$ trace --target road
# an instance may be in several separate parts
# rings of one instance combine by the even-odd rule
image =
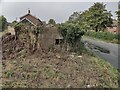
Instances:
[[[84,37],[82,38],[83,42],[91,44],[95,46],[97,46],[109,51],[111,53],[106,53],[99,51],[93,50],[97,55],[106,60],[110,63],[115,67],[120,69],[120,62],[118,62],[119,60],[120,55],[119,54],[118,50],[120,50],[120,44],[106,43],[108,42],[97,40],[91,39]]]

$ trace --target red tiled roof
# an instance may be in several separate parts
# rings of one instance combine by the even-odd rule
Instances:
[[[20,16],[20,21],[21,21],[27,18],[27,20],[31,21],[30,24],[31,22],[35,25],[42,25],[42,21],[38,18],[34,16],[29,13],[25,15],[21,17]]]

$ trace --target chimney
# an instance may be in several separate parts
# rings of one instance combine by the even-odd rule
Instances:
[[[30,15],[30,10],[28,8],[28,12]]]

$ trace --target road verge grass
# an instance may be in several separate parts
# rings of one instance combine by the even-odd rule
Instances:
[[[93,52],[90,50],[85,50],[88,52],[85,52],[93,58],[93,62],[95,62],[95,63],[99,69],[99,73],[101,73],[101,75],[105,75],[106,76],[101,76],[101,83],[103,83],[99,86],[98,87],[98,88],[102,86],[103,87],[111,88],[109,87],[113,88],[115,86],[116,87],[119,89],[120,89],[120,70],[114,67],[108,62],[101,58],[97,55],[96,56],[95,52]],[[109,79],[113,80],[111,81],[107,80]],[[113,87],[111,87],[112,85]],[[107,77],[109,78],[106,78]],[[115,82],[112,82],[113,81]]]
[[[96,40],[99,40],[112,43],[120,44],[120,34],[114,34],[107,32],[97,32],[90,31],[86,32],[87,33],[83,36]]]

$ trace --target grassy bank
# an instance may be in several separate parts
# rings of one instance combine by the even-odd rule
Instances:
[[[112,78],[112,79],[115,78],[113,79],[117,81],[113,83],[116,83],[118,87],[116,88],[120,89],[120,82],[119,84],[120,78],[120,70],[114,67],[108,62],[105,60],[101,58],[93,52],[89,50],[88,49],[86,53],[92,57],[94,57],[93,61],[94,61],[99,68],[100,72],[99,73],[105,73],[103,74],[108,76],[108,78]],[[104,81],[102,85],[106,87],[106,85],[111,84],[112,86],[113,82],[109,82],[107,79],[107,78],[103,78],[103,79],[105,82]],[[109,88],[108,86],[107,88]],[[103,72],[101,72],[101,71],[102,71]],[[108,73],[109,73],[109,74],[108,75]]]
[[[85,36],[87,36],[93,38],[99,39],[107,42],[116,43],[120,44],[120,34],[114,34],[107,32],[97,32],[89,31],[87,32],[86,32]]]
[[[87,88],[91,87],[100,88],[117,88],[118,86],[118,73],[117,69],[113,68],[109,63],[101,59],[85,49],[81,43],[80,50],[81,51],[77,53],[69,52],[64,52],[50,51],[50,52],[46,50],[42,51],[37,51],[33,53],[35,54],[26,54],[26,49],[18,49],[16,53],[17,55],[13,58],[11,58],[7,57],[8,58],[2,60],[3,65],[2,72],[2,81],[3,87],[16,88],[20,87],[33,88]],[[11,42],[6,43],[8,44],[2,44],[8,46],[12,45]],[[2,49],[5,49],[9,51],[10,47],[6,48],[6,47]],[[15,55],[15,54],[11,54],[10,53],[11,57]],[[14,43],[14,40],[12,40],[12,43]],[[20,47],[18,45],[17,49]]]
[[[118,86],[118,71],[114,68],[107,62],[89,53],[90,54],[84,54],[80,55],[73,53],[64,53],[64,55],[61,53],[55,53],[50,52],[46,53],[38,53],[34,55],[29,56],[24,58],[19,57],[16,59],[7,60],[3,60],[4,65],[3,66],[3,87],[19,87],[46,88],[58,88],[62,87],[63,88],[67,87],[80,88],[80,87],[83,88],[90,86],[88,87],[105,88],[117,88]]]

